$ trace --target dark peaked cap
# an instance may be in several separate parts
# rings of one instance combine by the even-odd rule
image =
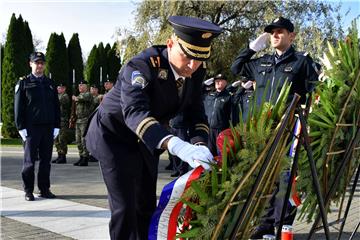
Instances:
[[[289,32],[293,32],[294,30],[294,26],[289,19],[283,18],[284,17],[279,17],[274,20],[273,21],[272,23],[265,27],[264,31],[270,33],[275,28],[283,28],[288,30]]]
[[[222,28],[217,25],[207,21],[197,18],[190,17],[184,16],[170,16],[168,20],[174,29],[175,34],[178,38],[179,45],[184,52],[189,58],[202,61],[206,60],[210,57],[211,47],[211,41],[216,37],[222,32]]]

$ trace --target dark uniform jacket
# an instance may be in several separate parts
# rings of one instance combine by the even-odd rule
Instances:
[[[239,74],[256,81],[256,92],[257,102],[260,103],[262,99],[263,94],[266,94],[265,102],[271,100],[275,102],[285,81],[289,81],[292,82],[289,99],[292,99],[293,93],[298,93],[301,97],[300,103],[305,103],[306,99],[305,97],[307,93],[312,91],[314,87],[314,83],[318,80],[318,74],[316,70],[317,69],[315,64],[310,57],[305,54],[295,51],[293,47],[290,47],[279,59],[277,63],[275,61],[275,54],[271,55],[267,54],[259,58],[251,59],[251,58],[256,52],[248,48],[243,49],[235,60],[231,67],[231,71],[235,74]],[[268,84],[267,91],[264,90]]]
[[[38,78],[32,74],[20,79],[17,83],[15,89],[15,99],[14,103],[15,119],[15,123],[18,130],[25,129],[32,125],[52,124],[56,128],[60,128],[60,108],[57,90],[54,81],[44,76]]]
[[[229,122],[231,118],[231,113],[232,101],[230,93],[225,89],[223,91],[219,92],[212,92],[206,95],[204,101],[205,111],[208,118],[209,126],[210,128],[219,129],[223,130],[229,127]]]
[[[166,46],[154,46],[143,51],[128,62],[121,70],[118,76],[116,83],[111,91],[106,95],[93,118],[97,118],[98,124],[105,126],[107,131],[114,135],[112,141],[116,141],[116,137],[132,145],[143,143],[150,153],[154,153],[160,141],[166,136],[170,134],[168,127],[169,120],[180,113],[183,115],[183,121],[186,125],[193,126],[190,130],[191,140],[194,143],[207,141],[208,128],[202,100],[201,91],[202,84],[205,74],[205,70],[202,66],[193,74],[192,78],[187,78],[184,84],[181,97],[179,96],[175,81],[174,76],[169,64]],[[91,153],[97,155],[97,141],[106,141],[106,139],[100,139],[98,134],[102,135],[96,127],[91,127],[94,125],[92,120],[87,135],[87,145]]]

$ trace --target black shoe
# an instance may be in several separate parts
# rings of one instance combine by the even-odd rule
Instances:
[[[65,154],[61,154],[56,162],[58,164],[65,164],[66,162],[66,155]]]
[[[45,191],[41,191],[38,196],[44,198],[53,199],[51,198],[56,198],[56,195],[55,195],[49,190]]]
[[[180,176],[180,172],[179,171],[175,171],[169,176],[174,177],[176,177]]]
[[[275,233],[274,228],[262,226],[257,226],[259,227],[256,227],[254,231],[250,237],[251,240],[254,239],[263,239],[263,235],[275,235]]]
[[[173,170],[173,164],[171,163],[165,167],[165,170]]]
[[[72,165],[76,166],[79,166],[79,163],[83,161],[83,157],[80,157],[80,159]]]
[[[91,155],[88,159],[88,162],[97,162],[99,161],[92,156]]]
[[[25,193],[25,200],[28,201],[34,201],[35,199],[33,193],[32,193],[28,192],[30,193]]]
[[[73,164],[76,166],[88,166],[88,158],[86,157],[81,157],[81,159],[77,162]]]
[[[57,162],[59,159],[59,157],[51,161],[51,163],[57,163]]]

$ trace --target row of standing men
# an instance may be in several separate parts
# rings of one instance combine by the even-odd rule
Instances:
[[[52,163],[63,164],[67,162],[66,156],[68,149],[67,145],[68,145],[69,134],[68,128],[75,128],[75,139],[79,153],[80,159],[74,163],[74,166],[88,166],[88,162],[96,162],[97,160],[92,157],[86,147],[84,135],[88,120],[91,114],[99,105],[106,94],[110,91],[113,86],[113,82],[108,79],[104,82],[105,95],[99,94],[99,87],[96,85],[91,85],[89,91],[87,82],[83,80],[78,83],[78,87],[79,95],[75,96],[73,95],[71,99],[66,92],[67,88],[65,84],[59,84],[57,87],[58,97],[60,105],[60,114],[61,118],[59,135],[55,139],[54,144],[58,153],[58,157],[52,161]],[[70,101],[72,103],[70,109]]]

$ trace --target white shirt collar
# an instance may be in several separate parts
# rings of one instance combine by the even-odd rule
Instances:
[[[175,70],[170,62],[169,63],[170,67],[174,75],[175,79],[176,80],[180,78],[183,78],[185,81],[185,77],[184,76],[180,76]]]

